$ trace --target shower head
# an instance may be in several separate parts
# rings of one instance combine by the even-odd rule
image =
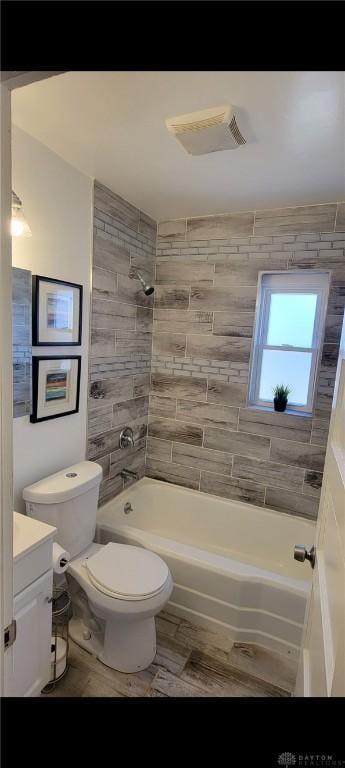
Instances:
[[[148,296],[154,293],[154,286],[147,284],[143,284],[143,289],[146,296]]]
[[[151,295],[154,291],[154,286],[150,285],[151,284],[146,283],[139,271],[135,269],[131,269],[129,273],[129,277],[132,279],[136,278],[137,279],[141,282],[143,289],[145,295],[147,296]]]

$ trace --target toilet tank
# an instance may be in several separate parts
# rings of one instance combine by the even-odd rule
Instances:
[[[26,503],[26,509],[28,516],[55,526],[57,530],[56,541],[74,557],[79,554],[90,545],[94,538],[96,526],[96,518],[100,483],[102,478],[102,468],[96,462],[84,461],[67,468],[26,487],[23,492],[23,498]]]

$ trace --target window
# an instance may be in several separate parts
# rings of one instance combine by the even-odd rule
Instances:
[[[278,384],[288,385],[292,390],[289,396],[288,408],[305,413],[311,413],[313,408],[313,398],[321,344],[323,336],[329,284],[329,274],[309,271],[303,273],[299,272],[271,273],[261,274],[259,302],[257,310],[251,371],[249,405],[272,407],[273,399],[273,389]]]

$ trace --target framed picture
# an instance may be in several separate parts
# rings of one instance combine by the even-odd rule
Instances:
[[[32,346],[58,346],[81,345],[82,316],[82,303],[83,289],[81,285],[76,284],[41,276],[35,274],[32,279]]]
[[[32,388],[33,396],[33,406],[30,421],[34,423],[68,415],[78,412],[79,408],[80,375],[81,361],[81,356],[63,357],[34,357],[32,358],[33,384]]]

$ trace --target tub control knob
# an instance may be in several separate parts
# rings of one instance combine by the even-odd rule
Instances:
[[[119,446],[121,449],[129,447],[134,447],[134,439],[133,430],[129,427],[125,427],[121,432],[119,438]]]
[[[308,550],[305,545],[296,544],[294,547],[294,559],[299,562],[303,562],[308,559],[312,568],[316,567],[315,566],[316,556],[316,550],[314,545]]]

